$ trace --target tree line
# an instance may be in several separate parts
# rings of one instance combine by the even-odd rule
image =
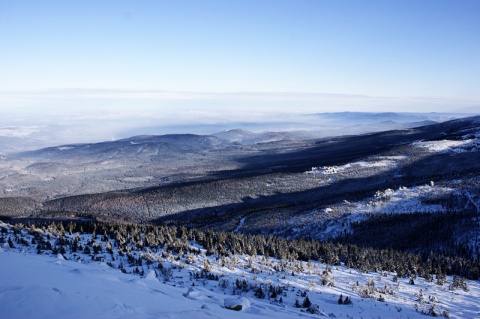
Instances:
[[[166,253],[199,254],[201,250],[192,248],[192,241],[196,242],[205,249],[207,255],[215,255],[217,259],[237,254],[256,255],[262,255],[266,258],[273,257],[281,261],[278,267],[282,268],[291,262],[299,260],[304,261],[316,261],[330,265],[345,265],[363,272],[373,271],[378,272],[385,271],[396,272],[397,276],[414,278],[418,276],[433,280],[433,276],[455,275],[475,280],[480,279],[479,260],[467,254],[453,256],[443,253],[439,250],[426,253],[405,252],[391,247],[387,248],[379,248],[359,245],[345,241],[320,241],[309,239],[287,239],[271,235],[252,235],[240,233],[207,231],[181,226],[157,226],[141,224],[128,224],[89,222],[41,222],[33,225],[27,224],[15,224],[18,229],[26,229],[33,234],[32,228],[41,228],[49,231],[59,236],[55,249],[79,249],[74,239],[64,240],[66,233],[91,234],[92,238],[90,250],[103,250],[102,246],[98,247],[96,240],[100,239],[104,244],[105,250],[113,246],[117,247],[119,253],[128,254],[133,246],[142,249],[147,248],[154,252],[162,250]],[[38,250],[51,248],[44,242],[38,242]],[[5,241],[3,227],[0,236],[0,241]],[[148,261],[148,255],[143,258]]]

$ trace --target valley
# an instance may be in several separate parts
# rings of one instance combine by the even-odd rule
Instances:
[[[328,239],[350,231],[349,225],[373,214],[399,212],[404,213],[457,211],[459,207],[473,209],[478,205],[478,173],[480,169],[478,139],[480,128],[478,116],[411,129],[318,139],[283,139],[285,134],[278,134],[274,141],[264,142],[264,137],[257,143],[252,139],[255,134],[237,130],[223,133],[218,136],[189,134],[156,136],[140,136],[112,142],[66,145],[21,153],[2,158],[0,166],[3,195],[0,199],[0,213],[7,217],[23,218],[88,216],[99,220],[162,224],[178,224],[218,230],[236,230],[242,218],[241,232],[275,234],[288,237],[308,236],[319,239]],[[239,136],[249,136],[248,142],[239,142]]]

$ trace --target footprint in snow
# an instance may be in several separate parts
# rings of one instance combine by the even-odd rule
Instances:
[[[53,288],[52,289],[52,290],[59,294],[61,294],[61,290],[55,287]]]

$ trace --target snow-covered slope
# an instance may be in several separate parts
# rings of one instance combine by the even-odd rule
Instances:
[[[468,292],[459,288],[450,291],[449,286],[455,279],[448,276],[442,284],[417,277],[412,285],[407,278],[396,278],[395,273],[361,273],[343,266],[330,266],[316,262],[282,261],[262,256],[237,255],[216,260],[215,255],[206,256],[203,249],[193,242],[192,247],[199,248],[201,253],[188,261],[183,257],[169,255],[165,260],[161,250],[152,254],[151,259],[162,262],[142,265],[143,274],[130,273],[136,266],[127,266],[126,257],[119,256],[114,246],[112,254],[103,254],[103,258],[111,261],[93,261],[93,256],[84,252],[55,254],[46,250],[41,254],[37,254],[35,248],[17,239],[22,238],[29,242],[32,237],[24,230],[13,232],[9,225],[1,223],[2,228],[9,231],[1,237],[7,239],[16,238],[20,243],[14,242],[12,247],[6,241],[0,248],[0,318],[272,318],[291,318],[299,316],[317,318],[421,318],[433,311],[439,315],[447,315],[453,318],[479,318],[480,312],[478,301],[480,294],[480,284],[476,281],[468,281]],[[73,234],[69,238],[80,237],[79,243],[85,245],[93,236]],[[307,298],[313,304],[308,308],[295,308],[295,300],[303,304]],[[52,243],[57,238],[54,234],[36,229],[43,236],[49,236]],[[350,299],[352,304],[338,304],[341,295]],[[125,263],[126,273],[122,273],[118,268],[120,263]],[[226,309],[241,305],[241,311]],[[272,290],[279,290],[277,295],[272,297]],[[264,297],[257,291],[260,286]]]

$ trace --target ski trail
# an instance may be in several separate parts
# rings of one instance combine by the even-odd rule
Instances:
[[[243,225],[246,218],[247,217],[243,217],[240,221],[239,224],[234,231],[236,234],[239,230]]]

